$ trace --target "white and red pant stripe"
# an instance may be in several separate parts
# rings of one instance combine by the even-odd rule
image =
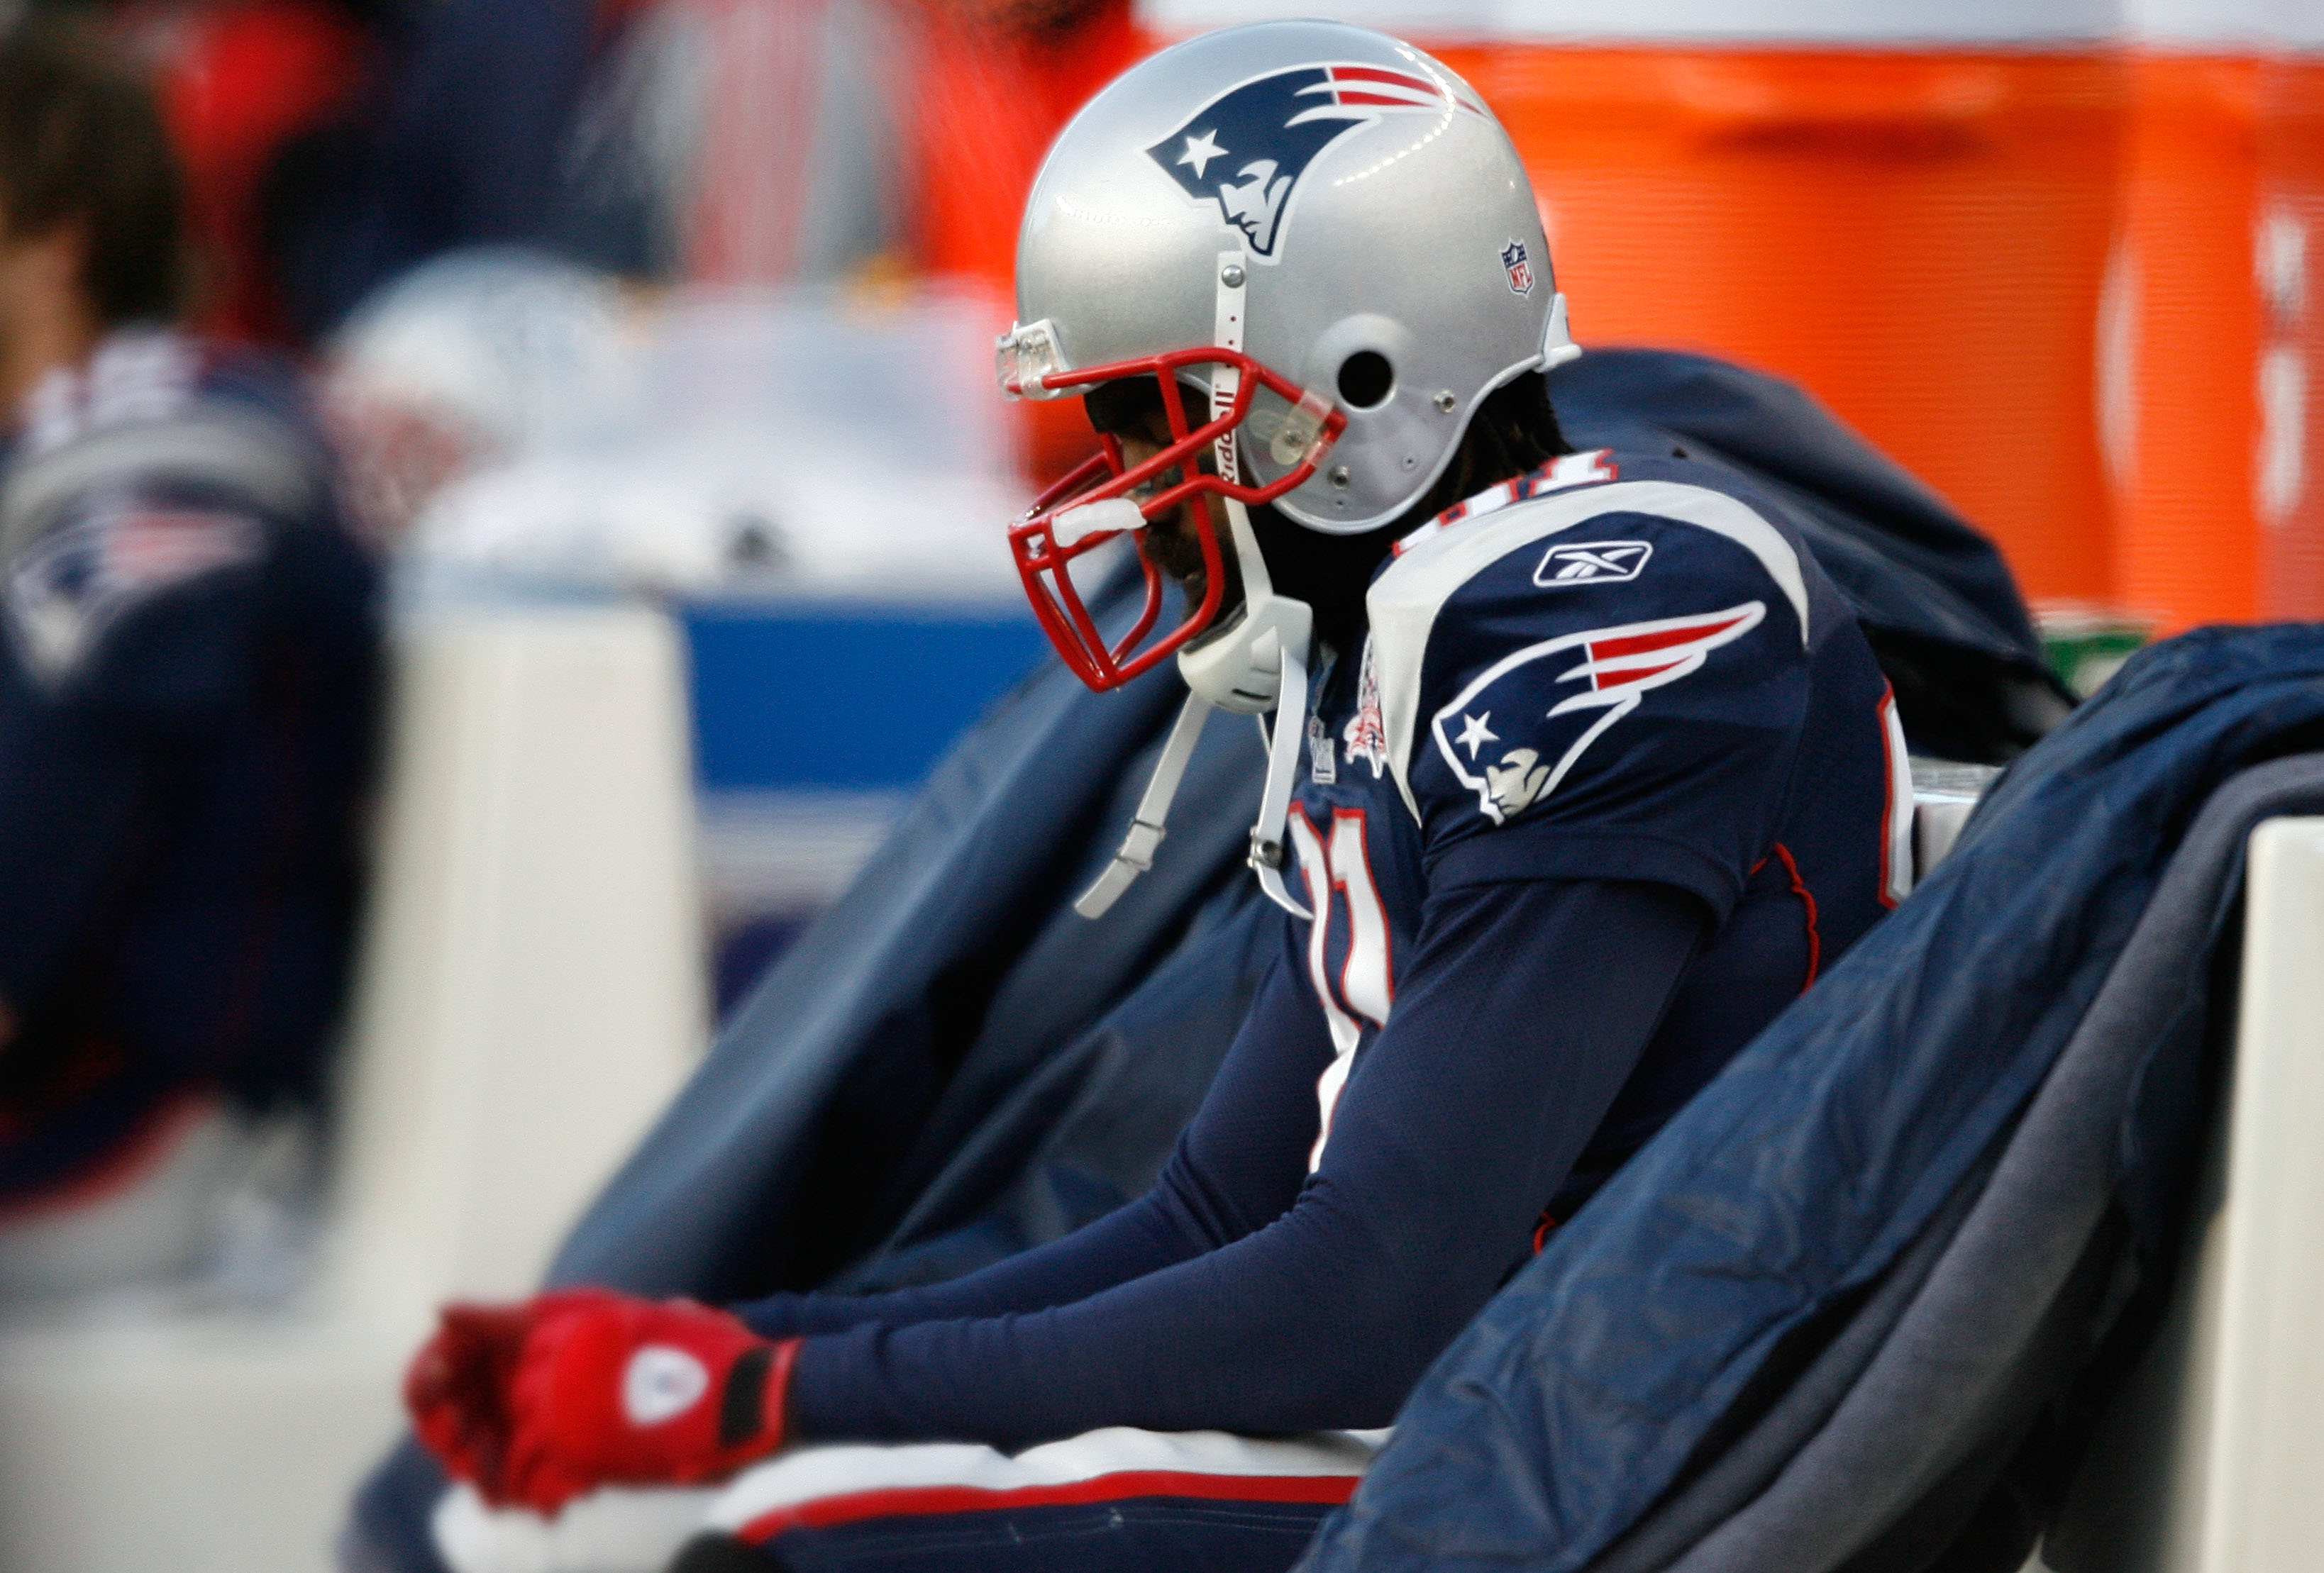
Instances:
[[[573,1504],[553,1522],[522,1511],[492,1512],[465,1488],[447,1498],[435,1517],[437,1545],[457,1573],[655,1573],[692,1534],[717,1530],[804,1566],[880,1568],[917,1568],[925,1555],[946,1568],[1043,1571],[1063,1554],[1068,1566],[1139,1566],[1141,1543],[1183,1549],[1188,1535],[1234,1541],[1250,1567],[1289,1567],[1321,1516],[1349,1497],[1387,1433],[1333,1432],[1261,1439],[1215,1431],[1167,1433],[1114,1427],[1010,1454],[973,1444],[808,1446],[787,1451],[715,1491],[604,1491]],[[1101,1550],[1089,1538],[1108,1532],[1118,1543]]]

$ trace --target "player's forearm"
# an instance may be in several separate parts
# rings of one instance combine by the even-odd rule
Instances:
[[[1654,888],[1575,887],[1563,893],[1517,888],[1470,892],[1448,916],[1434,967],[1425,941],[1393,1028],[1370,1047],[1343,1098],[1323,1166],[1286,1214],[1241,1240],[1092,1298],[1030,1315],[870,1329],[807,1341],[793,1384],[795,1436],[892,1440],[967,1437],[1007,1447],[1109,1425],[1268,1431],[1386,1424],[1420,1375],[1526,1250],[1534,1220],[1630,1071],[1693,943],[1702,914],[1691,897]],[[1610,948],[1630,961],[1620,973],[1572,964]],[[1494,952],[1483,936],[1512,928],[1526,943]]]
[[[1046,1309],[1089,1297],[1188,1258],[1204,1249],[1204,1242],[1186,1234],[1151,1192],[1069,1235],[949,1283],[875,1294],[782,1294],[728,1308],[761,1337],[777,1338],[834,1333],[862,1326],[894,1326],[936,1320],[996,1317]]]
[[[1297,1194],[1303,1172],[1300,1159],[1314,1138],[1317,1117],[1313,1086],[1331,1053],[1313,998],[1296,969],[1277,965],[1261,983],[1247,1019],[1194,1119],[1148,1195],[1066,1237],[945,1284],[870,1296],[785,1294],[731,1308],[764,1337],[835,1333],[866,1324],[887,1326],[1041,1311],[1086,1299],[1242,1237],[1285,1213]]]
[[[807,1340],[800,1351],[790,1390],[791,1434],[801,1440],[922,1440],[960,1437],[1010,1448],[1117,1424],[1168,1431],[1215,1428],[1258,1432],[1385,1424],[1426,1361],[1387,1360],[1348,1341],[1363,1342],[1311,1283],[1282,1298],[1307,1302],[1308,1316],[1256,1313],[1231,1274],[1222,1280],[1213,1256],[1189,1262],[1089,1301],[1028,1315],[871,1328]]]

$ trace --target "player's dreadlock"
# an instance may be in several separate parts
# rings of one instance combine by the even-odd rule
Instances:
[[[1541,373],[1526,373],[1488,395],[1480,406],[1450,464],[1429,492],[1395,522],[1357,536],[1335,537],[1302,528],[1268,506],[1251,510],[1253,526],[1279,592],[1307,603],[1315,612],[1317,639],[1336,649],[1349,649],[1363,626],[1363,595],[1373,573],[1398,537],[1497,482],[1520,475],[1571,450],[1558,425]]]
[[[1332,536],[1300,526],[1266,504],[1250,508],[1250,517],[1278,592],[1312,606],[1318,639],[1336,649],[1350,649],[1364,626],[1363,596],[1372,575],[1397,538],[1462,500],[1571,451],[1558,426],[1541,373],[1527,373],[1489,393],[1480,404],[1449,465],[1431,490],[1395,521],[1356,536]],[[1129,431],[1162,406],[1154,380],[1142,375],[1103,384],[1084,396],[1085,409],[1099,430]],[[1203,597],[1198,554],[1193,543],[1157,530],[1148,549],[1184,586],[1191,606]],[[1229,582],[1221,617],[1240,603],[1241,590],[1234,557],[1223,555]],[[1188,421],[1199,425],[1208,409],[1195,391],[1181,388]]]

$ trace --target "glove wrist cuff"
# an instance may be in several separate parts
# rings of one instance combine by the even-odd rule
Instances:
[[[721,1454],[739,1458],[754,1457],[778,1449],[785,1439],[788,1389],[801,1338],[795,1338],[757,1345],[740,1356],[730,1369],[721,1399],[715,1445]]]

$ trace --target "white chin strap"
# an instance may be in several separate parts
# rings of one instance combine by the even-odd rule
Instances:
[[[1287,641],[1281,645],[1279,699],[1271,736],[1260,726],[1268,744],[1268,765],[1259,816],[1250,833],[1249,861],[1264,893],[1280,907],[1298,918],[1310,919],[1314,915],[1289,894],[1284,880],[1284,836],[1302,735],[1307,693],[1306,641],[1303,639],[1296,646]]]
[[[1290,896],[1283,879],[1284,836],[1305,713],[1312,612],[1306,603],[1276,595],[1243,503],[1230,499],[1223,501],[1244,591],[1243,603],[1230,621],[1181,649],[1176,662],[1190,691],[1122,845],[1103,874],[1075,903],[1075,911],[1092,920],[1102,915],[1150,864],[1164,833],[1167,813],[1205,721],[1214,707],[1259,716],[1272,709],[1278,717],[1270,735],[1261,721],[1270,759],[1258,820],[1250,832],[1250,861],[1267,897],[1295,915],[1307,919],[1312,914]],[[1223,348],[1241,349],[1248,261],[1240,250],[1219,254],[1215,342]],[[1214,367],[1211,387],[1213,419],[1231,407],[1240,383],[1235,367]],[[1239,476],[1235,433],[1231,428],[1215,441],[1217,474]]]
[[[1075,912],[1092,921],[1102,915],[1143,872],[1151,868],[1154,852],[1165,836],[1167,817],[1185,768],[1213,706],[1199,694],[1190,694],[1181,709],[1121,846],[1102,875],[1074,902]]]

